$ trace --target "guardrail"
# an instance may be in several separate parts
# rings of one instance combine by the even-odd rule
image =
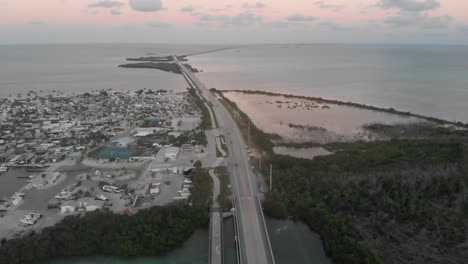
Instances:
[[[268,244],[269,250],[270,251],[272,264],[275,264],[275,260],[271,244],[268,231],[266,224],[264,215],[263,210],[260,199],[259,195],[257,195],[258,206],[259,206],[260,211],[263,224]]]
[[[223,229],[224,221],[223,214],[223,210],[222,210],[218,213],[222,216],[220,217],[221,221],[221,251],[222,251],[221,255],[222,263],[226,263],[223,261],[225,261],[224,256],[225,255],[224,252],[224,234]]]
[[[233,205],[235,210],[233,216],[234,222],[235,240],[237,251],[237,262],[238,264],[242,264],[242,257],[241,259],[242,253],[241,255],[242,250],[240,245],[239,236],[239,227],[237,217],[237,208],[235,198],[233,198]]]
[[[209,232],[209,246],[208,259],[208,263],[211,264],[212,254],[212,224],[212,206],[210,209],[210,215]]]

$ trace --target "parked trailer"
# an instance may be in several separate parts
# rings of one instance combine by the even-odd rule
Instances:
[[[150,189],[150,194],[153,195],[159,195],[160,193],[160,189],[161,188],[158,187]]]
[[[192,194],[188,193],[184,192],[185,193],[180,193],[180,196],[183,197],[187,198]]]
[[[102,190],[106,192],[115,193],[117,193],[121,190],[118,187],[109,185],[106,185],[102,187]]]

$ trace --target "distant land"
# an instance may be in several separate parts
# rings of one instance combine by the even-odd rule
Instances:
[[[179,67],[176,63],[162,62],[157,62],[159,63],[153,62],[142,62],[140,63],[132,63],[119,65],[119,67],[126,68],[137,68],[154,69],[181,74],[180,68]],[[199,72],[199,70],[195,68],[188,64],[184,64],[185,66],[193,72]]]

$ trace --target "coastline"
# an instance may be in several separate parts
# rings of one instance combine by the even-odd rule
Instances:
[[[449,263],[455,259],[463,259],[463,249],[449,254],[435,250],[442,248],[449,250],[454,249],[439,241],[427,240],[435,234],[423,216],[428,210],[434,213],[431,217],[436,218],[446,214],[441,211],[432,211],[443,203],[444,190],[439,188],[451,183],[462,184],[468,150],[464,139],[454,140],[444,140],[437,137],[424,140],[416,139],[412,140],[396,139],[390,141],[362,142],[347,144],[334,143],[333,146],[339,150],[328,156],[318,157],[311,160],[276,154],[272,148],[274,137],[258,128],[253,122],[250,127],[253,153],[262,153],[262,164],[273,164],[273,189],[269,192],[263,206],[267,215],[274,218],[299,220],[320,235],[327,255],[331,257],[335,263],[387,263],[389,255],[408,263],[422,260],[420,252],[426,253],[424,263],[440,263],[436,260],[444,259]],[[238,124],[244,137],[247,136],[247,125],[252,120],[242,109],[238,110],[237,104],[224,96],[222,91],[211,90],[218,93]],[[463,214],[451,214],[447,221],[453,224],[443,225],[450,232],[459,233],[461,238],[467,234],[452,223],[462,219]],[[259,167],[259,156],[252,155],[252,164],[257,172],[266,178],[269,173],[269,166]],[[408,201],[394,198],[395,193],[403,193],[414,207],[408,208]],[[420,196],[427,197],[431,204],[429,209],[420,201]],[[463,243],[456,238],[444,236],[444,242]],[[391,215],[392,210],[399,210],[400,214],[391,221],[387,216]],[[421,233],[414,226],[423,226],[429,233]],[[460,197],[463,193],[452,188],[454,197]],[[385,202],[392,198],[395,205],[389,206]],[[422,243],[424,251],[418,251]],[[453,206],[446,209],[453,212]],[[435,187],[437,191],[430,193]]]
[[[440,125],[450,125],[462,128],[468,128],[468,123],[457,122],[453,121],[449,121],[444,119],[417,114],[409,112],[400,111],[393,108],[386,108],[373,106],[369,105],[343,101],[331,99],[327,99],[320,97],[303,96],[299,95],[286,94],[256,90],[222,90],[212,89],[212,91],[227,92],[234,92],[248,94],[256,94],[270,96],[282,96],[286,98],[293,98],[332,104],[339,105],[343,105],[362,109],[393,114],[405,117],[413,117],[436,123]]]

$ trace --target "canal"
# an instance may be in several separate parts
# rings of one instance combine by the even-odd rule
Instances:
[[[326,256],[319,236],[311,231],[305,224],[288,220],[282,220],[267,218],[266,221],[273,249],[275,256],[276,264],[304,263],[311,264],[332,264],[331,260]],[[208,237],[209,233],[207,229],[199,229],[186,241],[182,247],[171,252],[164,256],[158,257],[149,257],[133,259],[105,257],[94,257],[50,261],[46,264],[151,264],[204,264],[208,262]],[[225,220],[223,225],[224,251],[224,256],[225,264],[236,264],[236,251],[234,237],[234,228],[232,218]]]

